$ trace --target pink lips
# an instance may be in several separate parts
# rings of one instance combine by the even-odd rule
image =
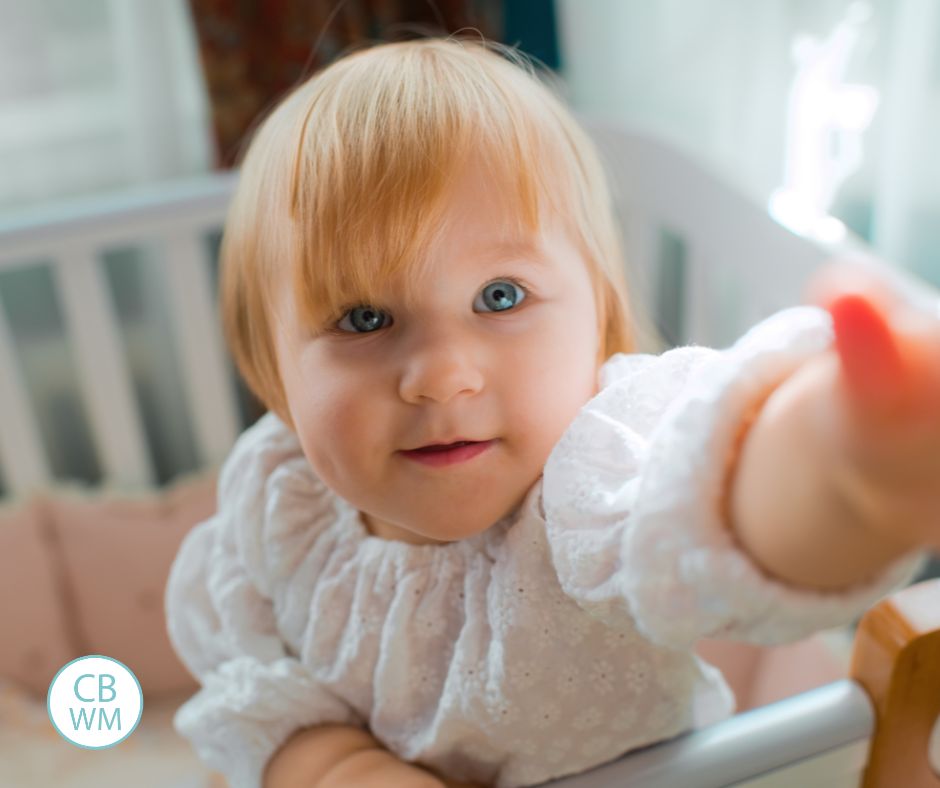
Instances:
[[[410,459],[431,467],[443,467],[466,461],[483,453],[497,441],[493,439],[488,441],[475,442],[450,448],[434,449],[422,449],[401,451],[401,454]]]

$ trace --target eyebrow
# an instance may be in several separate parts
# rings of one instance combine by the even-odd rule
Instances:
[[[507,241],[495,241],[474,246],[470,251],[470,257],[480,261],[487,267],[494,268],[498,265],[512,261],[517,261],[543,271],[549,272],[554,270],[555,266],[543,249],[533,242],[525,239],[515,239]],[[413,293],[416,298],[418,293]]]
[[[480,257],[489,263],[497,263],[523,257],[523,261],[545,266],[549,263],[543,250],[530,241],[520,241],[498,242],[481,247],[475,250]]]

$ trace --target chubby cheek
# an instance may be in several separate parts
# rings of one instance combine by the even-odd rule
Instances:
[[[550,352],[530,355],[528,364],[519,369],[520,374],[515,376],[508,400],[513,403],[511,424],[515,427],[513,431],[524,439],[527,456],[531,461],[542,464],[579,411],[596,393],[597,368],[595,356],[587,343],[567,343],[562,339],[550,346]]]
[[[384,435],[378,431],[377,415],[362,392],[357,393],[336,380],[326,384],[321,377],[319,385],[306,387],[308,394],[294,408],[300,442],[315,474],[342,496],[348,499],[355,497],[354,491],[369,474],[370,462],[375,460]]]

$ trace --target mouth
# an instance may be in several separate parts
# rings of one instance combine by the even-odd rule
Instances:
[[[465,462],[483,453],[496,443],[496,438],[486,441],[460,441],[445,445],[431,445],[412,450],[404,450],[399,453],[409,459],[433,467],[440,467]]]
[[[416,451],[439,451],[448,450],[462,446],[470,445],[478,442],[476,441],[461,440],[446,444],[433,444],[418,448]]]

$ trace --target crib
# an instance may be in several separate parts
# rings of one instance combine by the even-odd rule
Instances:
[[[196,686],[161,673],[152,647],[110,646],[106,637],[88,638],[89,614],[76,608],[108,597],[54,581],[87,540],[104,527],[99,502],[120,500],[123,512],[169,510],[156,500],[172,487],[178,518],[172,528],[162,524],[168,545],[145,556],[166,570],[181,535],[214,507],[215,472],[237,436],[256,415],[224,349],[217,321],[215,287],[217,238],[237,175],[227,172],[54,206],[41,212],[0,219],[0,555],[12,564],[9,572],[0,572],[0,631],[18,633],[43,617],[16,613],[22,582],[36,582],[37,572],[26,573],[25,549],[49,552],[43,577],[50,578],[48,631],[64,628],[74,637],[52,655],[52,669],[18,647],[15,635],[0,647],[0,785],[21,788],[53,784],[75,788],[133,784],[187,787],[222,785],[221,777],[205,770],[169,727],[173,710]],[[925,580],[898,592],[869,611],[856,628],[850,666],[837,680],[738,714],[727,721],[633,753],[585,774],[551,783],[566,788],[757,786],[865,786],[871,788],[940,786],[940,580]],[[599,145],[612,180],[636,302],[651,305],[651,318],[666,343],[726,346],[751,325],[779,309],[800,302],[808,275],[835,253],[880,265],[862,244],[848,236],[833,240],[794,234],[712,172],[662,142],[598,118],[580,118]],[[145,673],[145,717],[135,735],[111,751],[80,752],[54,734],[45,715],[44,688],[60,665],[83,653],[106,653]],[[9,293],[10,278],[30,268],[41,267],[58,312],[58,352],[70,374],[77,404],[39,393],[25,361],[23,316]],[[177,393],[157,420],[139,355],[141,326],[128,319],[129,308],[115,301],[112,283],[132,258],[142,287],[161,294],[157,341],[164,352],[158,383]],[[85,456],[71,456],[49,423],[67,423],[85,437]],[[83,530],[64,526],[65,499],[86,512]],[[160,452],[161,434],[185,435],[187,452]],[[151,599],[149,626],[163,638],[162,608]],[[141,620],[140,612],[118,609],[108,615],[116,622]],[[126,537],[133,525],[114,522],[110,533]],[[24,512],[32,513],[42,536],[23,535],[32,525]],[[173,661],[164,641],[159,659]],[[660,351],[651,338],[641,350]]]

